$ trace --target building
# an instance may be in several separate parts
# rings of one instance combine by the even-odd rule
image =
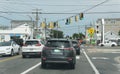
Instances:
[[[1,29],[0,32],[0,41],[8,41],[14,38],[14,37],[19,38],[21,38],[25,40],[26,39],[30,38],[45,39],[50,37],[50,32],[51,30],[47,28],[35,28],[35,23],[37,22],[26,20],[12,20],[11,23],[11,28],[7,29]]]
[[[104,21],[104,34],[105,32],[104,36],[105,40],[106,40],[110,39],[111,41],[111,39],[114,40],[115,40],[117,36],[117,39],[119,37],[120,39],[120,36],[118,34],[120,30],[120,18],[105,18]],[[102,33],[103,35],[102,31],[103,33],[102,19],[98,19],[96,22],[95,26],[96,30],[96,37],[98,38],[96,38],[98,42],[102,41]]]
[[[28,24],[24,24],[22,25],[21,25],[13,29],[7,30],[0,30],[0,42],[3,41],[8,41],[14,38],[14,37],[19,38],[25,39],[24,40],[29,38],[31,35],[32,34],[31,29]]]

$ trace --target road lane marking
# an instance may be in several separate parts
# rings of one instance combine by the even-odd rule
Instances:
[[[39,63],[28,69],[21,73],[19,74],[26,74],[40,65],[41,65],[41,62],[39,62]]]
[[[28,69],[21,73],[19,74],[26,74],[40,65],[41,65],[41,62],[39,62],[39,63]],[[80,56],[76,56],[76,59],[80,59]]]
[[[0,60],[0,63],[3,62],[15,59],[21,57],[20,55],[18,56],[11,57],[4,59]]]
[[[100,74],[98,70],[97,69],[88,56],[84,49],[82,49],[82,50],[88,61],[93,69],[95,73],[96,74]]]
[[[76,56],[76,59],[80,59],[80,56]]]
[[[92,57],[92,59],[96,59],[103,60],[101,59],[106,60],[110,58],[102,57]]]

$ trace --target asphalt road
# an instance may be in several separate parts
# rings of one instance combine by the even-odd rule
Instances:
[[[94,47],[88,48],[87,46],[86,51],[87,53],[92,62],[93,64],[94,62],[95,67],[96,67],[100,74],[120,74],[120,47],[101,47],[103,48],[99,47]]]
[[[76,64],[76,68],[74,69],[69,69],[67,65],[66,64],[48,65],[49,66],[45,69],[42,69],[41,66],[41,59],[39,57],[35,58],[36,57],[29,58],[25,58],[23,59],[21,55],[10,57],[9,56],[5,57],[0,57],[0,74],[120,74],[120,51],[119,47],[115,48],[111,48],[101,47],[103,48],[97,47],[86,47],[82,46],[82,48],[83,48],[80,56],[76,56],[77,63]]]
[[[70,69],[66,66],[68,65],[63,64],[53,65],[49,65],[48,68],[44,69],[43,69],[40,67],[41,63],[41,62],[40,58],[33,58],[35,57],[31,58],[26,58],[24,59],[20,56],[22,55],[10,57],[0,57],[0,74],[95,74],[95,71],[94,73],[93,69],[88,61],[88,60],[84,54],[83,51],[80,56],[76,56],[77,64],[76,62],[76,67],[73,71],[73,69]]]

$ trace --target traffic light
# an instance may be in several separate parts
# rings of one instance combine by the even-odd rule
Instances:
[[[40,26],[43,28],[45,28],[46,25],[45,22],[41,22]]]
[[[54,28],[54,23],[52,22],[49,23],[49,28],[52,29]]]
[[[58,22],[54,22],[54,27],[58,27]]]
[[[76,16],[75,17],[75,21],[78,22],[78,18],[80,17]]]
[[[81,21],[84,17],[84,14],[82,13],[80,13],[80,19]]]
[[[69,23],[69,19],[66,19],[66,23],[64,24],[68,25]]]
[[[98,35],[99,31],[99,26],[97,24],[96,28],[96,32]]]
[[[69,20],[69,24],[73,23],[72,22],[72,18],[70,16]]]

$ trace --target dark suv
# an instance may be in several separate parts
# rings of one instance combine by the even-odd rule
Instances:
[[[68,64],[71,69],[74,69],[75,68],[76,60],[76,52],[72,45],[72,42],[68,39],[51,39],[49,40],[48,40],[45,46],[42,51],[41,60],[41,66],[42,68],[46,68],[47,64],[51,64],[56,63],[54,64],[59,63],[63,63]]]
[[[75,48],[77,56],[78,55],[80,55],[80,43],[76,40],[72,40],[73,47]]]

